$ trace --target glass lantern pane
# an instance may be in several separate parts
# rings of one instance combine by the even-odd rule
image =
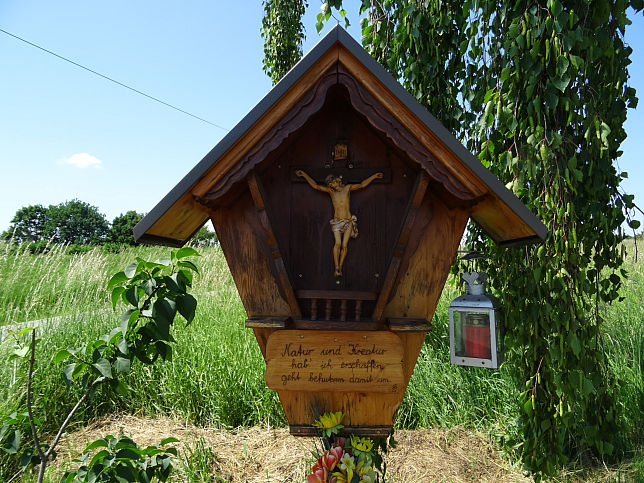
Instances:
[[[464,348],[463,352],[463,356],[468,357],[486,359],[491,359],[491,346],[490,323],[489,312],[466,311],[462,315],[462,335]]]
[[[453,310],[454,332],[454,354],[459,357],[465,357],[465,346],[463,338],[463,313],[457,310]]]

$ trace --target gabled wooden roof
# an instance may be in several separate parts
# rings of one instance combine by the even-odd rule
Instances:
[[[361,92],[370,98],[351,101],[369,119],[372,105],[385,112],[389,127],[405,129],[407,144],[398,146],[450,192],[466,191],[477,201],[469,214],[497,244],[504,245],[522,244],[544,241],[547,228],[432,115],[387,72],[340,26],[328,33],[225,137],[134,227],[134,237],[138,242],[182,246],[210,217],[210,209],[200,202],[206,194],[210,200],[225,193],[261,160],[257,153],[276,148],[294,130],[303,124],[325,95],[315,95],[331,77],[329,72],[336,72],[337,83],[354,84],[359,84]],[[280,131],[273,128],[280,122],[291,127]],[[378,119],[371,122],[378,128]]]

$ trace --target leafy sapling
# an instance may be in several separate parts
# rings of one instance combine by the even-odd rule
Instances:
[[[61,479],[61,483],[84,482],[149,482],[155,478],[162,482],[167,480],[173,468],[172,457],[177,457],[177,449],[172,447],[161,448],[168,444],[178,442],[176,438],[167,438],[161,441],[158,446],[152,445],[145,448],[139,448],[135,442],[129,438],[109,435],[91,443],[86,447],[84,456],[74,462],[80,465],[77,470],[68,471]],[[99,449],[90,459],[91,451]]]
[[[110,291],[113,308],[121,301],[129,308],[121,316],[121,324],[109,333],[80,347],[60,350],[52,357],[55,364],[65,363],[63,376],[68,388],[73,384],[79,384],[84,391],[68,414],[49,444],[43,443],[37,429],[41,423],[33,413],[32,386],[35,362],[36,332],[32,330],[31,343],[25,347],[18,344],[11,357],[29,357],[26,396],[26,410],[12,414],[4,423],[0,431],[0,447],[5,453],[20,455],[22,468],[12,479],[33,465],[39,465],[37,482],[42,482],[47,464],[55,458],[55,449],[75,413],[92,395],[99,386],[108,385],[121,396],[127,395],[128,389],[122,377],[130,372],[132,362],[137,359],[144,364],[152,364],[160,357],[164,360],[171,359],[173,338],[171,332],[177,313],[184,318],[187,326],[194,320],[197,302],[189,292],[193,282],[193,275],[199,272],[198,268],[188,257],[199,256],[198,252],[189,246],[170,253],[170,258],[162,258],[152,262],[137,257],[136,261],[111,277],[107,287]],[[103,440],[107,446],[93,457],[86,469],[68,473],[66,481],[85,481],[83,475],[100,472],[99,466],[107,462],[131,468],[152,464],[151,460],[139,460],[142,456],[166,462],[159,454],[175,454],[169,449],[157,454],[156,449],[143,450],[133,449],[128,439],[109,437],[89,445],[97,448]],[[153,472],[155,477],[165,480],[169,465],[161,461],[158,474]],[[148,481],[146,472],[138,472],[142,479],[129,481]],[[128,456],[145,463],[127,462]],[[105,453],[111,449],[117,451],[111,458]]]

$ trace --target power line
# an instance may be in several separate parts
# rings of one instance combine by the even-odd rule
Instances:
[[[101,77],[118,85],[173,109],[187,115],[225,131],[229,131],[230,130],[191,113],[166,102],[127,85],[108,76],[100,73],[58,54],[20,37],[0,28],[0,32],[10,36],[27,44],[47,53]]]

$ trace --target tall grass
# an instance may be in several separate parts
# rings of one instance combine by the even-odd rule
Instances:
[[[126,381],[132,389],[128,398],[118,398],[108,392],[99,395],[93,404],[82,410],[77,419],[82,421],[119,409],[137,412],[170,414],[199,424],[229,427],[259,424],[276,425],[285,422],[276,394],[266,388],[263,377],[264,362],[252,332],[244,328],[245,313],[221,251],[213,248],[202,249],[203,257],[198,262],[202,269],[193,293],[199,301],[196,318],[190,327],[184,329],[182,320],[178,319],[174,334],[177,341],[172,360],[145,367],[135,364]],[[48,428],[56,427],[78,397],[78,393],[67,392],[61,378],[61,368],[51,363],[51,356],[61,348],[76,347],[107,333],[119,324],[123,306],[112,311],[105,289],[110,273],[124,267],[137,256],[153,259],[169,252],[163,248],[132,249],[118,255],[102,253],[98,250],[82,255],[80,259],[55,252],[35,256],[20,252],[19,257],[36,259],[41,264],[48,256],[65,258],[64,263],[52,259],[50,264],[58,269],[65,264],[71,273],[83,262],[88,266],[101,268],[100,274],[90,273],[92,289],[101,297],[87,297],[80,303],[73,290],[61,291],[60,297],[68,301],[77,300],[76,304],[65,305],[68,309],[76,308],[78,312],[69,314],[40,334],[42,340],[37,347],[37,371],[34,388],[41,416]],[[0,364],[0,416],[16,409],[23,395],[24,371],[13,364]],[[24,272],[29,264],[23,260],[15,263]],[[27,298],[22,305],[27,306],[32,302]],[[12,341],[6,341],[3,345],[9,347]]]
[[[29,244],[16,245],[0,241],[0,326],[82,312],[109,307],[109,298],[104,286],[112,273],[123,268],[137,256],[145,258],[158,258],[168,250],[160,247],[138,247],[126,249],[117,254],[104,252],[99,246],[86,253],[68,254],[65,245],[51,245],[50,249],[42,253],[33,255],[29,252]]]
[[[611,372],[618,389],[618,400],[620,404],[622,432],[620,436],[624,439],[624,447],[633,446],[633,443],[644,445],[644,265],[643,254],[644,244],[641,237],[636,246],[633,239],[625,241],[627,278],[624,282],[622,293],[623,299],[603,308],[603,315],[605,319],[603,345],[607,355]]]
[[[277,395],[265,387],[264,376],[265,365],[252,331],[244,328],[245,313],[220,248],[204,248],[199,263],[203,270],[196,280],[193,293],[199,302],[195,322],[186,329],[178,319],[173,359],[150,367],[135,365],[127,381],[132,390],[126,399],[104,392],[78,414],[79,424],[115,410],[143,413],[148,415],[163,414],[181,418],[197,424],[231,428],[244,425],[278,425],[286,423]],[[138,257],[153,259],[168,254],[168,248],[136,247],[116,255],[96,250],[80,255],[67,255],[57,249],[41,255],[31,255],[23,250],[0,245],[0,320],[11,323],[68,313],[57,325],[41,334],[42,340],[38,347],[36,380],[34,387],[37,413],[49,429],[56,427],[79,395],[65,390],[60,369],[51,362],[51,357],[58,349],[79,345],[110,330],[119,324],[121,310],[112,311],[105,288],[108,277]],[[449,365],[447,307],[456,294],[455,288],[447,284],[444,292],[406,394],[398,414],[397,426],[407,428],[463,425],[484,430],[512,440],[518,430],[518,389],[506,369],[495,371]],[[625,449],[634,448],[644,443],[644,263],[629,256],[626,265],[631,277],[625,281],[622,301],[603,308],[605,323],[604,347],[608,355],[612,375],[618,387]],[[0,416],[6,415],[24,402],[24,371],[12,364],[0,364]]]

